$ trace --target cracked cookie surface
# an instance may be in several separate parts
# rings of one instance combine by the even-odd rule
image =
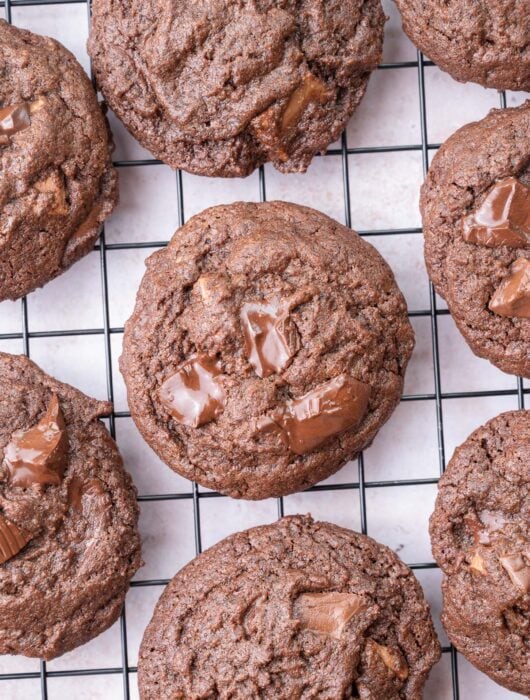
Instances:
[[[444,0],[395,0],[402,17],[403,28],[413,43],[440,67],[461,82],[473,81],[491,89],[530,90],[530,14],[527,0],[459,0],[455,2]]]
[[[198,174],[214,176],[244,176],[268,160],[283,172],[304,172],[315,153],[322,151],[338,137],[363,96],[371,72],[381,60],[384,18],[380,0],[202,0],[193,2],[162,0],[97,0],[93,3],[89,50],[100,87],[112,109],[142,145],[167,164]]]
[[[444,606],[442,621],[451,640],[460,652],[482,671],[507,688],[526,695],[530,694],[530,525],[530,411],[514,411],[501,414],[476,430],[456,451],[439,483],[439,491],[434,512],[430,520],[430,531],[434,557],[444,573],[443,592]]]
[[[373,247],[351,230],[311,209],[283,202],[245,203],[214,207],[194,217],[175,233],[168,247],[151,255],[138,293],[134,313],[126,324],[120,367],[126,381],[131,414],[147,442],[171,468],[190,479],[234,497],[261,498],[301,490],[329,476],[371,442],[398,402],[414,341],[405,301],[386,262]]]
[[[88,78],[74,56],[57,41],[14,27],[1,20],[0,29],[0,171],[0,300],[18,298],[54,278],[91,250],[104,220],[111,212],[117,200],[117,177],[111,163],[112,144],[107,124]]]
[[[196,558],[174,577],[160,598],[141,645],[138,668],[141,700],[176,698],[276,698],[324,698],[334,700],[357,697],[393,700],[420,700],[427,675],[440,656],[440,648],[422,591],[412,573],[390,549],[361,534],[327,523],[313,521],[310,516],[292,516],[271,524],[232,535]]]
[[[111,404],[91,399],[72,387],[51,378],[25,357],[0,353],[0,514],[0,654],[17,654],[52,659],[88,641],[108,628],[119,617],[131,578],[141,563],[136,490],[124,468],[116,445],[98,418],[111,412]]]
[[[489,360],[506,372],[530,377],[530,318],[518,309],[515,297],[511,299],[511,309],[495,304],[499,291],[514,274],[518,265],[525,265],[530,258],[530,100],[518,108],[492,111],[482,120],[462,127],[445,142],[435,156],[422,190],[420,203],[424,229],[426,265],[437,292],[446,299],[450,311],[459,329],[475,354]],[[490,236],[484,236],[481,228],[475,225],[473,238],[469,234],[468,218],[486,211],[489,197],[497,191],[501,203],[499,188],[515,183],[518,188],[516,206],[509,209],[500,205],[505,220],[490,228]],[[519,291],[521,301],[529,300],[529,295],[522,282]]]

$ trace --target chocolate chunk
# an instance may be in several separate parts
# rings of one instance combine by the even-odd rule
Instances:
[[[469,564],[469,568],[478,573],[483,575],[487,575],[487,571],[485,567],[484,559],[479,552],[475,550],[472,554],[470,563]]]
[[[300,620],[302,629],[322,634],[339,639],[346,624],[354,615],[365,607],[365,603],[362,597],[351,593],[329,592],[331,593],[303,593],[296,602],[296,617]]]
[[[29,105],[24,102],[0,109],[0,134],[6,136],[10,136],[30,126],[30,114]]]
[[[496,183],[489,192],[479,208],[463,219],[463,238],[470,243],[491,247],[506,246],[516,248],[525,248],[530,241],[530,189],[514,177],[508,177]]]
[[[66,427],[57,396],[53,394],[46,412],[36,425],[27,431],[20,430],[14,433],[11,440],[5,448],[5,463],[8,467],[10,484],[14,486],[28,487],[34,484],[44,485],[49,484],[60,485],[68,460],[68,440]]]
[[[499,315],[514,318],[530,318],[530,260],[523,258],[519,258],[511,266],[509,276],[503,280],[492,296],[489,305],[490,310]]]
[[[50,200],[49,212],[56,215],[64,215],[68,213],[68,206],[67,204],[63,178],[58,174],[60,173],[54,171],[35,184],[35,188],[41,193],[47,194],[51,195]]]
[[[278,302],[272,303],[245,303],[241,310],[241,318],[245,340],[245,352],[257,375],[263,378],[282,371],[288,365],[299,348],[300,342],[297,328],[287,311],[281,311]]]
[[[530,552],[519,553],[502,557],[499,558],[501,564],[508,574],[514,585],[526,594],[530,592],[530,567],[524,558],[530,559]]]
[[[367,639],[367,646],[375,651],[380,657],[387,668],[391,670],[393,674],[399,678],[399,680],[404,681],[408,678],[409,672],[408,666],[400,651],[396,649],[378,643],[371,639]]]
[[[271,417],[266,415],[260,417],[256,420],[253,435],[253,437],[264,435],[274,435],[279,438],[284,445],[288,447],[289,443],[288,436],[281,426]]]
[[[0,514],[0,565],[6,562],[20,552],[32,538],[30,534],[23,530]]]
[[[331,98],[331,94],[324,83],[320,79],[309,73],[291,95],[282,115],[280,127],[281,133],[285,134],[293,128],[298,122],[303,112],[310,103],[315,103],[324,104]]]
[[[361,421],[367,410],[370,393],[370,386],[345,374],[342,374],[288,404],[285,410],[275,418],[287,433],[290,449],[297,454],[302,455],[318,446],[328,438],[356,425]]]
[[[211,421],[221,413],[224,407],[225,396],[222,387],[216,377],[222,373],[215,361],[203,355],[198,355],[185,362],[178,371],[165,380],[160,389],[159,395],[162,403],[173,417],[180,423],[193,427],[198,427]]]

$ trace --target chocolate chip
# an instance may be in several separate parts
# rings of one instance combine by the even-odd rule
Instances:
[[[530,592],[530,567],[524,558],[530,559],[530,552],[523,553],[518,553],[511,555],[504,556],[499,558],[501,564],[508,574],[513,584],[526,594]]]
[[[495,291],[489,303],[489,309],[499,315],[512,318],[530,318],[530,260],[523,258],[519,258],[511,266],[509,275],[502,281],[500,285]]]
[[[485,567],[485,563],[483,558],[479,552],[475,550],[472,554],[470,563],[468,567],[474,571],[483,575],[487,575],[487,571]]]
[[[20,552],[32,538],[32,536],[7,519],[2,515],[0,515],[0,565],[6,562]]]
[[[68,213],[68,206],[66,200],[66,196],[63,178],[58,172],[52,172],[34,185],[37,191],[44,194],[49,194],[49,212],[56,215],[64,215]]]
[[[11,486],[29,487],[34,484],[47,485],[60,485],[67,464],[68,452],[68,440],[66,427],[57,396],[53,394],[46,412],[34,427],[26,431],[20,430],[14,433],[4,452],[5,463],[8,469]]]
[[[352,593],[330,592],[328,593],[305,593],[300,595],[295,606],[295,615],[300,621],[302,629],[326,635],[339,640],[348,621],[357,613],[366,607],[365,602],[361,596]]]
[[[165,380],[160,389],[159,395],[162,403],[169,412],[179,423],[193,427],[198,427],[211,421],[221,413],[224,407],[225,396],[221,385],[216,377],[222,373],[216,362],[203,355],[198,355],[185,362],[178,371]]]
[[[409,672],[408,666],[402,654],[399,650],[378,643],[371,639],[368,639],[366,646],[376,652],[385,665],[399,680],[404,681],[408,678]]]
[[[530,241],[530,189],[514,177],[510,177],[497,182],[489,192],[477,210],[466,217],[463,221],[463,238],[470,243],[491,247],[506,246],[516,248],[525,248]]]
[[[342,374],[288,404],[283,412],[274,418],[285,431],[288,437],[290,449],[297,454],[305,454],[319,445],[328,438],[356,425],[361,421],[367,410],[370,393],[370,386],[345,374]]]
[[[292,319],[286,311],[282,311],[277,301],[272,303],[245,303],[241,310],[241,319],[244,333],[246,354],[257,375],[263,378],[279,372],[286,368],[299,348],[300,341],[297,329]]]

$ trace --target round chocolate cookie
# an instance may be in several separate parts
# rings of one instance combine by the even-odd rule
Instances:
[[[472,663],[499,683],[516,692],[530,695],[530,478],[530,411],[514,411],[499,415],[475,431],[456,451],[440,481],[435,510],[429,523],[434,557],[445,574],[443,585],[444,608],[442,621],[452,642]]]
[[[425,258],[429,273],[438,293],[445,298],[455,322],[475,354],[488,359],[504,371],[530,377],[530,101],[517,108],[491,111],[482,121],[469,124],[460,129],[444,143],[434,158],[421,194],[421,203],[425,241]]]
[[[131,578],[141,564],[140,541],[137,526],[138,512],[135,489],[123,466],[117,447],[98,418],[111,412],[111,405],[87,397],[77,390],[51,378],[25,357],[0,353],[0,543],[0,654],[25,654],[50,660],[88,641],[109,627],[119,616]]]
[[[283,172],[305,172],[313,156],[337,139],[363,96],[371,73],[381,60],[385,17],[379,0],[199,0],[93,0],[89,48],[99,85],[110,106],[140,143],[169,166],[208,176],[244,176],[268,160]]]
[[[88,78],[72,54],[56,41],[12,26],[0,20],[0,192],[0,300],[18,298],[54,278],[91,250],[100,232],[103,221],[111,212],[117,200],[117,177],[111,163],[112,144],[108,127]]]
[[[322,698],[337,700],[351,697],[420,700],[427,675],[440,656],[440,649],[424,595],[412,572],[390,549],[363,535],[328,523],[314,522],[310,516],[295,516],[230,536],[191,562],[173,578],[160,598],[141,645],[138,667],[140,697],[144,700],[219,698],[254,698],[281,700],[295,698]]]
[[[188,478],[232,496],[257,499],[301,490],[332,474],[370,443],[400,399],[406,366],[415,343],[404,300],[391,271],[377,251],[354,232],[314,210],[283,202],[239,203],[211,208],[196,216],[176,232],[168,247],[153,254],[148,260],[133,314],[126,325],[120,366],[126,382],[131,413],[144,438],[171,468]]]
[[[530,90],[530,16],[528,0],[459,0],[455,3],[444,0],[394,0],[401,14],[404,30],[414,44],[442,69],[461,82],[473,81],[491,89]]]

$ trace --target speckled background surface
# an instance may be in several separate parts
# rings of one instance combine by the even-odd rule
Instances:
[[[422,175],[422,129],[417,52],[402,32],[393,3],[384,1],[389,20],[386,29],[384,63],[411,62],[410,66],[387,68],[374,72],[364,101],[347,128],[348,149],[383,148],[376,152],[353,152],[347,156],[352,227],[385,233],[367,237],[389,261],[409,304],[417,339],[405,386],[406,397],[364,457],[365,511],[368,534],[394,548],[407,563],[432,563],[427,523],[435,498],[439,458],[429,286],[423,262],[418,199]],[[27,297],[27,318],[30,354],[46,371],[96,397],[108,398],[106,363],[110,358],[116,411],[115,428],[121,452],[142,496],[176,493],[184,495],[176,500],[141,501],[141,529],[146,563],[136,580],[167,579],[195,555],[194,504],[192,485],[163,466],[143,442],[128,416],[123,383],[117,368],[123,325],[130,313],[146,257],[177,228],[179,217],[177,177],[167,166],[152,164],[119,167],[121,203],[106,225],[106,249],[94,251],[57,280]],[[517,380],[472,355],[438,298],[436,322],[440,363],[441,415],[443,420],[445,460],[473,429],[497,413],[518,407]],[[121,627],[119,622],[96,640],[46,665],[48,700],[116,700],[124,697]],[[499,93],[473,85],[461,85],[433,66],[423,68],[428,153],[462,124],[481,117],[500,104]],[[343,160],[339,144],[333,145],[334,154],[316,158],[306,175],[282,175],[269,166],[264,168],[267,199],[284,199],[307,204],[345,222]],[[362,526],[358,462],[349,464],[325,484],[353,484],[354,488],[313,491],[284,498],[284,513],[304,512],[357,530]],[[87,8],[84,2],[59,5],[11,6],[13,23],[57,38],[73,51],[86,69]],[[222,498],[198,497],[203,549],[234,531],[274,520],[278,513],[277,501],[247,502]],[[242,199],[260,200],[258,172],[244,180],[216,180],[181,174],[184,219],[210,205]],[[128,666],[135,669],[139,641],[163,586],[133,586],[125,604]],[[0,681],[0,699],[38,700],[41,696],[40,662],[19,657],[0,657],[0,674],[29,674],[28,678]],[[517,696],[499,687],[457,655],[460,699],[501,700]],[[22,302],[0,304],[0,349],[18,354],[24,350]],[[451,655],[447,652],[432,673],[424,696],[429,700],[452,700]],[[439,626],[440,574],[436,568],[422,568],[416,571],[432,607],[443,645],[448,643]],[[118,162],[150,158],[111,115]],[[110,335],[103,333],[106,309],[102,297],[102,259],[106,260]],[[68,677],[61,672],[104,668],[111,672]],[[373,481],[400,481],[414,479],[428,483],[369,486]],[[529,96],[523,93],[506,93],[507,105],[519,104]],[[129,672],[130,698],[137,698],[135,670]],[[451,398],[454,392],[480,395]],[[47,331],[68,331],[62,338]],[[146,242],[145,248],[126,246]]]

